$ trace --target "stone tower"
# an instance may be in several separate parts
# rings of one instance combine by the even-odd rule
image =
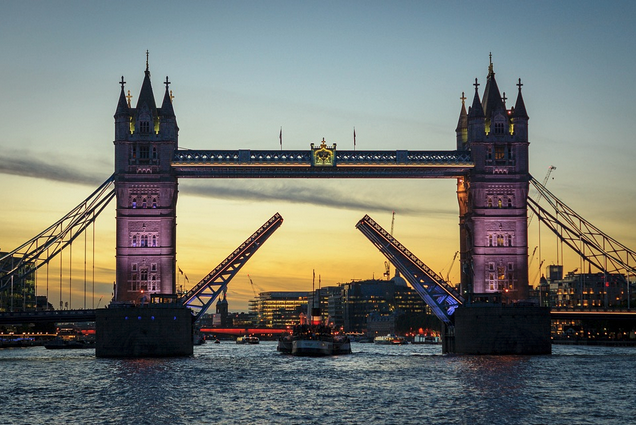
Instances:
[[[149,302],[151,294],[175,294],[176,236],[176,207],[178,192],[178,180],[170,165],[173,155],[178,148],[178,128],[170,94],[168,76],[165,81],[166,89],[161,107],[157,109],[152,88],[147,60],[145,74],[135,108],[130,105],[130,90],[127,97],[124,91],[125,80],[121,80],[121,91],[115,115],[115,163],[117,211],[116,216],[116,277],[114,302],[142,303]]]
[[[517,99],[514,107],[508,109],[499,91],[491,61],[489,65],[486,85],[481,101],[479,95],[479,84],[475,78],[475,92],[472,104],[467,113],[464,103],[465,98],[462,94],[462,107],[456,133],[458,150],[469,150],[475,167],[466,177],[458,179],[457,191],[460,213],[461,292],[469,301],[483,298],[483,294],[501,294],[504,303],[528,299],[527,205],[527,198],[529,182],[528,151],[528,118],[521,91],[522,82],[519,78]]]

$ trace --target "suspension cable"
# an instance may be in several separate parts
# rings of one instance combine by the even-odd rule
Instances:
[[[84,233],[84,284],[84,299],[83,308],[86,309],[86,301],[87,279],[87,234],[85,230]]]
[[[92,235],[92,307],[94,310],[95,306],[95,252],[95,228],[96,224],[95,217],[95,213],[93,212]]]

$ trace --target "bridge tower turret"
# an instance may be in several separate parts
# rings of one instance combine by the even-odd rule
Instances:
[[[161,108],[156,107],[147,60],[145,74],[136,105],[132,108],[130,91],[126,97],[124,90],[125,82],[123,76],[120,83],[122,87],[115,115],[115,164],[117,208],[115,302],[143,303],[149,301],[151,294],[174,294],[176,290],[176,207],[178,191],[177,177],[171,167],[171,161],[174,153],[178,148],[178,128],[170,94],[168,76],[165,81],[166,89]]]
[[[528,299],[527,206],[527,197],[529,181],[528,154],[528,119],[519,81],[519,90],[515,107],[507,109],[505,104],[506,98],[500,94],[491,61],[489,65],[486,86],[481,101],[479,95],[479,84],[475,78],[475,92],[472,105],[466,115],[463,105],[457,130],[457,149],[470,151],[474,167],[466,176],[458,179],[457,192],[460,214],[461,294],[470,301],[483,294],[501,294],[504,303]]]

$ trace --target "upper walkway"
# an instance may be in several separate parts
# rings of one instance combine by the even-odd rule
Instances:
[[[255,178],[261,177],[292,178],[457,178],[465,175],[474,165],[471,159],[471,153],[467,151],[409,151],[405,150],[385,151],[342,151],[334,149],[288,150],[182,150],[175,152],[172,161],[172,166],[178,177]]]

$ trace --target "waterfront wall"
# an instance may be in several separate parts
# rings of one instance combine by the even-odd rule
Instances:
[[[189,309],[182,307],[149,307],[111,308],[96,310],[96,357],[163,357],[188,356],[193,354],[192,331],[192,316]]]
[[[478,354],[503,355],[508,354],[526,355],[551,354],[551,322],[549,308],[540,307],[492,306],[469,306],[458,308],[454,314],[455,323],[453,336],[446,328],[443,334],[443,353]]]

